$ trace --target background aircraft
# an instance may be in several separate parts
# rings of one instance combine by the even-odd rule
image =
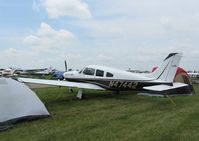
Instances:
[[[193,83],[199,83],[199,73],[194,71],[192,72],[188,72],[188,74],[190,77]]]
[[[63,80],[64,78],[63,73],[64,75],[65,71],[55,71],[54,73],[53,71],[52,78],[52,79],[59,80]]]
[[[0,69],[0,75],[5,76],[9,76],[7,77],[11,76],[24,75],[28,75],[26,76],[31,75],[47,75],[52,73],[55,72],[56,69],[52,68],[53,67],[38,69],[25,69],[15,68],[9,67],[11,68],[4,69]]]
[[[72,69],[68,69],[67,67],[67,63],[68,62],[64,61],[65,67],[65,71],[61,71],[55,70],[52,74],[52,79],[59,80],[63,80],[64,78],[64,73],[70,71],[74,71]]]
[[[80,71],[74,71],[66,72],[63,74],[65,81],[44,80],[38,79],[19,78],[18,80],[27,84],[30,86],[33,84],[41,87],[41,85],[47,86],[51,85],[56,86],[63,86],[74,87],[78,88],[78,92],[77,97],[81,99],[83,95],[83,89],[107,90],[116,91],[116,92],[123,91],[138,91],[145,94],[150,95],[159,95],[166,96],[171,95],[188,94],[192,94],[193,89],[190,83],[186,84],[173,81],[181,58],[183,54],[177,53],[170,53],[164,60],[161,65],[157,67],[157,69],[153,72],[149,74],[137,74],[108,67],[94,65],[90,65],[84,68]]]
[[[3,76],[13,76],[17,69],[15,68],[9,67],[11,68],[4,69],[0,69],[0,75]]]
[[[46,75],[54,72],[56,69],[52,67],[47,68],[35,69],[17,69],[15,72],[16,74],[21,75]]]

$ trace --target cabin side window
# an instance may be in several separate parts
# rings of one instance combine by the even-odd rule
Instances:
[[[100,70],[96,70],[96,76],[103,77],[104,75],[104,71]]]
[[[106,73],[106,77],[113,77],[113,74],[108,72]]]
[[[95,71],[95,69],[91,68],[85,68],[83,72],[83,74],[88,75],[94,75]]]

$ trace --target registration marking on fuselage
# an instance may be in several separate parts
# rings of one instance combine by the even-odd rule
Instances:
[[[110,81],[109,86],[111,88],[115,88],[130,89],[136,89],[138,85],[138,82],[126,81]]]

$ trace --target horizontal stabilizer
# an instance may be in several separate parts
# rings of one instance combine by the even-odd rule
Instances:
[[[158,92],[163,91],[170,90],[179,88],[189,86],[187,84],[181,83],[173,83],[173,86],[166,85],[164,84],[152,86],[143,87],[144,90],[156,91],[160,91]]]

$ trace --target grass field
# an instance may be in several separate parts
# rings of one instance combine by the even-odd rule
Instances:
[[[180,141],[199,141],[199,85],[195,85],[196,94],[192,96],[182,97],[175,97],[176,106],[172,105],[170,101],[166,98],[149,97],[139,96],[134,93],[114,94],[112,92],[94,91],[86,91],[86,100],[79,100],[75,98],[75,93],[71,94],[68,93],[66,88],[59,88],[37,89],[36,92],[44,103],[51,114],[50,118],[32,121],[18,124],[14,127],[4,132],[0,132],[0,141],[113,141]]]

